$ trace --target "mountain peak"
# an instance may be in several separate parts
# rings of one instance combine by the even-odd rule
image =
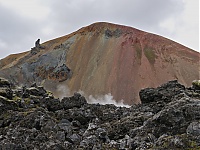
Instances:
[[[95,28],[99,29],[97,28],[133,28],[131,27],[130,27],[122,25],[112,23],[106,22],[94,22],[96,23],[91,23],[93,24],[86,26],[88,27]]]
[[[82,32],[101,32],[107,30],[114,31],[118,30],[118,32],[124,33],[139,32],[144,32],[135,28],[123,25],[113,24],[115,23],[103,22],[96,22],[94,23],[89,25],[80,29],[80,30],[77,31]]]
[[[54,93],[58,97],[66,93],[70,94],[76,91],[83,91],[87,96],[94,95],[101,96],[108,95],[118,101],[123,99],[126,104],[140,103],[139,94],[140,89],[147,87],[155,87],[167,81],[176,79],[181,83],[189,87],[191,83],[194,79],[199,79],[199,62],[200,54],[178,43],[157,35],[141,31],[137,29],[130,27],[104,22],[97,22],[85,27],[84,27],[77,31],[65,36],[45,42],[39,47],[32,48],[31,50],[23,54],[10,56],[5,59],[0,60],[0,76],[8,79],[13,82],[20,84],[29,85],[35,82],[39,85],[41,84]]]

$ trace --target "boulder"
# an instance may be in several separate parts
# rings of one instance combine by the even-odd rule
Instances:
[[[200,119],[199,121],[195,121],[189,124],[189,126],[187,128],[187,134],[190,134],[196,136],[200,136]]]
[[[12,99],[13,95],[13,92],[10,88],[6,87],[0,87],[0,96],[7,97],[5,98]]]
[[[50,111],[56,111],[62,109],[63,107],[61,104],[59,99],[55,99],[50,97],[45,97],[45,98],[40,100],[41,105],[45,108],[46,108]]]
[[[61,105],[62,105],[64,109],[70,109],[74,107],[80,108],[81,107],[85,104],[87,103],[86,99],[78,93],[74,93],[74,96],[70,97],[64,97],[61,101]]]
[[[0,77],[0,87],[10,87],[11,85],[9,81],[7,79]]]
[[[142,89],[139,93],[140,98],[142,103],[148,103],[158,101],[170,102],[174,96],[175,96],[181,93],[185,90],[185,87],[179,83],[178,82],[177,80],[173,80],[175,81],[170,81],[164,84],[157,88],[150,88]]]
[[[13,102],[15,101],[9,100],[6,98],[2,96],[0,96],[0,112],[2,113],[4,111],[13,110],[17,110],[18,108],[18,107],[17,103]]]

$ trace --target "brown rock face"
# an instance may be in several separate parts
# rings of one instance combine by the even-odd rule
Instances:
[[[0,60],[0,75],[19,84],[31,84],[35,82],[39,84],[43,84],[46,88],[52,90],[55,94],[59,95],[58,85],[61,85],[61,88],[68,87],[67,91],[68,93],[81,90],[87,95],[103,95],[111,93],[116,100],[118,101],[123,99],[127,104],[138,103],[140,102],[138,92],[139,94],[140,89],[147,87],[155,87],[170,80],[176,79],[181,83],[189,87],[194,79],[199,79],[200,67],[199,69],[200,54],[197,52],[175,42],[160,36],[141,31],[134,28],[102,22],[90,25],[66,36],[51,40],[41,44],[42,48],[36,49],[33,54],[34,49],[25,53],[12,55]]]

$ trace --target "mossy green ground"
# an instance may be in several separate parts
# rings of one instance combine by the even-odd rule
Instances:
[[[146,57],[151,64],[154,64],[155,62],[156,56],[154,50],[151,48],[149,48],[145,47],[144,49],[144,53]]]

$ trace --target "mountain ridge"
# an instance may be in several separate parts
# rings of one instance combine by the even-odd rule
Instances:
[[[116,100],[118,101],[123,99],[128,104],[140,102],[138,93],[141,88],[157,86],[169,80],[178,79],[180,83],[189,86],[192,80],[199,79],[199,62],[200,54],[184,46],[161,36],[149,33],[130,27],[103,22],[98,22],[82,28],[70,34],[42,43],[41,45],[44,49],[34,47],[31,50],[20,55],[13,55],[1,60],[0,61],[0,66],[3,66],[0,70],[0,76],[22,84],[30,84],[33,82],[40,84],[44,84],[45,88],[51,90],[55,95],[59,96],[58,87],[60,84],[64,86],[72,92],[81,90],[87,95],[103,95],[111,93]],[[8,61],[10,65],[6,66],[1,65]]]

